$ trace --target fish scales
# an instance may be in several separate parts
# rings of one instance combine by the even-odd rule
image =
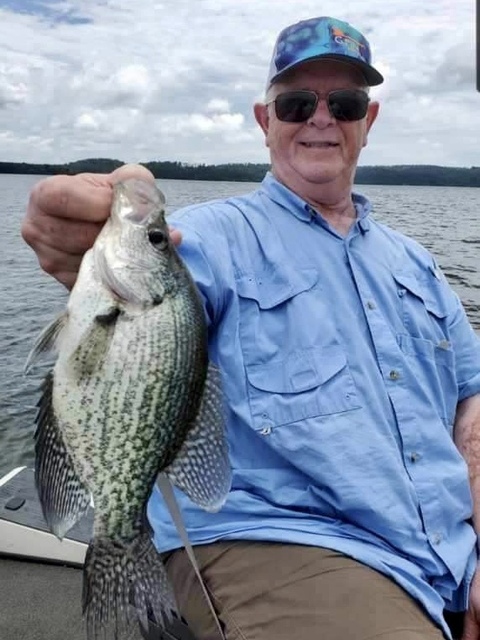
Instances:
[[[136,619],[145,627],[149,610],[162,625],[175,605],[162,562],[153,545],[145,519],[146,505],[158,473],[162,471],[197,504],[210,511],[220,508],[229,493],[230,475],[217,373],[208,362],[207,335],[202,304],[192,280],[169,239],[163,211],[164,198],[152,184],[132,180],[116,186],[111,215],[92,248],[84,257],[76,284],[71,293],[65,314],[40,335],[32,357],[54,346],[59,354],[52,374],[47,378],[37,420],[36,443],[36,482],[45,516],[53,532],[61,538],[85,511],[89,495],[94,496],[94,530],[85,561],[83,603],[89,640],[108,628],[112,638],[117,638],[120,628]]]
[[[159,468],[166,467],[178,450],[184,438],[183,431],[191,421],[198,407],[199,389],[204,380],[197,373],[205,367],[204,356],[201,352],[196,357],[192,346],[205,338],[202,331],[183,340],[181,350],[176,347],[179,335],[185,332],[184,324],[191,329],[192,324],[185,303],[179,304],[172,298],[146,313],[120,319],[105,363],[95,376],[80,380],[77,388],[68,383],[54,400],[58,406],[65,402],[62,414],[79,414],[85,401],[89,406],[89,413],[80,430],[76,427],[73,434],[76,442],[81,439],[84,453],[79,462],[84,464],[81,475],[91,469],[94,477],[91,487],[94,503],[98,507],[94,533],[126,537],[126,529],[132,538],[141,527],[140,523],[132,521],[132,512],[138,511],[138,502],[145,503],[151,483]],[[92,418],[104,427],[97,431],[90,428]],[[61,379],[71,380],[70,372],[59,369]],[[154,453],[164,451],[164,458],[158,462]],[[104,511],[110,517],[110,523],[102,518]],[[106,435],[106,425],[115,425]],[[125,484],[125,477],[130,477],[130,481]],[[187,388],[190,392],[184,402]],[[140,464],[145,459],[152,462]]]

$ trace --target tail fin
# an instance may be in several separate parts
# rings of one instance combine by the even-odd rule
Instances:
[[[119,639],[123,631],[138,620],[144,628],[148,630],[148,618],[152,613],[158,626],[163,626],[165,621],[171,618],[171,612],[177,609],[172,590],[163,563],[148,534],[144,532],[129,545],[107,539],[94,539],[90,544],[86,555],[83,578],[83,612],[86,619],[88,640],[93,640],[99,637],[106,638]]]

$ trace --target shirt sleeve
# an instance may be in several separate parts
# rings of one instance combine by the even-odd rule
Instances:
[[[480,393],[480,337],[476,334],[467,317],[464,308],[455,293],[457,302],[455,312],[451,315],[449,325],[450,335],[455,358],[456,371],[458,383],[458,387],[459,401],[471,396]]]
[[[231,261],[228,250],[228,244],[222,231],[215,218],[221,212],[221,203],[215,207],[208,205],[201,205],[176,212],[168,217],[168,224],[182,233],[182,241],[177,250],[180,256],[185,263],[196,284],[203,303],[208,327],[217,322],[221,315],[224,308],[227,292],[231,286]]]
[[[438,265],[433,255],[422,247],[423,253],[419,253],[424,272],[428,277],[430,293],[434,296],[439,295],[443,302],[444,308],[448,311],[446,319],[449,338],[455,359],[455,370],[457,381],[458,402],[480,392],[480,337],[476,333],[470,323],[460,299],[449,283],[444,273]]]

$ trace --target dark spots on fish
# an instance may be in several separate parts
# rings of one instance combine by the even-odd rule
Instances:
[[[95,320],[102,326],[109,326],[113,324],[121,313],[120,309],[117,307],[112,307],[108,312],[104,314],[100,314],[95,317]]]

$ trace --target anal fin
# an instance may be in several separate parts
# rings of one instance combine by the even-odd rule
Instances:
[[[40,501],[45,519],[51,530],[61,540],[65,534],[81,517],[87,510],[90,500],[90,494],[79,478],[74,468],[73,462],[67,450],[55,416],[52,407],[53,376],[50,372],[43,384],[43,394],[39,404],[39,408],[36,420],[37,426],[35,433],[35,451],[36,455],[35,472],[35,480]]]

